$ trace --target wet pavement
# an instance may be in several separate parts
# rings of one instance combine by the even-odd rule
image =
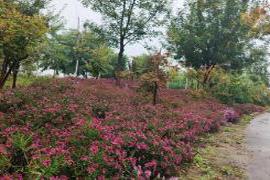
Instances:
[[[250,156],[248,164],[248,176],[250,180],[270,180],[270,113],[265,113],[255,118],[250,125],[247,130],[247,145]]]

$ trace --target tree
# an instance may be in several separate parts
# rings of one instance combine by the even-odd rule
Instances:
[[[86,34],[73,29],[60,33],[54,33],[49,36],[41,54],[42,56],[40,62],[40,67],[44,70],[50,69],[54,70],[56,76],[60,73],[67,74],[67,75],[71,74],[75,74],[77,76],[81,75],[86,76],[86,69],[84,68],[85,62],[89,57],[89,49],[94,48],[96,42],[92,39],[92,35],[90,33]],[[80,37],[78,40],[78,35]]]
[[[60,30],[62,30],[64,25],[60,13],[55,13],[48,10],[49,11],[46,15],[47,22],[48,26],[48,31],[46,35],[42,39],[35,47],[34,50],[22,65],[22,72],[27,74],[27,76],[32,75],[33,71],[35,71],[41,68],[43,70],[50,69],[54,70],[55,75],[59,73],[61,71],[61,67],[66,63],[66,57],[61,53],[62,51],[65,47],[59,43],[58,43],[56,38],[55,38]]]
[[[27,6],[22,6],[28,1],[6,1],[0,0],[0,7],[1,11],[0,16],[0,35],[0,43],[3,54],[3,59],[1,72],[0,79],[0,88],[3,88],[4,85],[11,72],[13,72],[13,88],[17,87],[16,86],[16,81],[18,72],[22,61],[28,58],[29,54],[33,51],[33,47],[35,47],[36,43],[42,38],[47,31],[46,19],[37,12],[31,5],[27,8]],[[41,1],[37,0],[38,2],[37,8],[42,6],[40,6]]]
[[[138,78],[147,71],[149,64],[148,64],[150,57],[149,55],[145,54],[138,56],[133,58],[132,65],[131,64],[131,69],[133,76],[133,78]]]
[[[101,76],[107,72],[111,69],[110,60],[113,59],[114,54],[113,49],[109,48],[107,40],[101,35],[97,33],[93,30],[87,26],[86,27],[85,25],[84,30],[81,34],[81,37],[76,49],[77,55],[80,60],[81,64],[81,68],[83,72],[88,73],[90,72],[94,77],[98,77]]]
[[[268,54],[266,50],[268,47],[268,36],[270,33],[270,16],[269,12],[270,6],[269,2],[265,1],[266,2],[252,4],[251,8],[245,13],[242,16],[242,22],[247,25],[250,29],[249,36],[252,38],[260,40],[259,44],[265,43],[265,45],[259,48],[253,49],[249,53],[253,63],[251,66],[246,69],[248,73],[254,75],[252,76],[256,77],[254,81],[261,81],[265,83],[265,84],[269,86],[269,73],[268,69],[269,65],[269,62],[267,58]]]
[[[112,71],[113,66],[112,65],[110,62],[113,57],[114,57],[114,53],[111,49],[104,45],[101,46],[91,51],[92,55],[92,59],[86,65],[86,66],[94,77],[97,79],[102,76],[108,74],[108,72]]]
[[[254,80],[254,82],[259,81],[261,81],[265,83],[265,85],[269,86],[269,78],[270,76],[268,68],[270,64],[269,63],[268,58],[268,54],[266,50],[268,48],[264,46],[261,48],[259,48],[251,50],[250,55],[250,60],[251,58],[253,62],[251,66],[249,66],[245,69],[247,73],[253,75],[253,77],[257,77]]]
[[[47,37],[46,41],[45,41],[41,44],[41,48],[39,52],[38,59],[39,65],[38,65],[41,69],[42,71],[50,69],[54,71],[54,76],[57,75],[59,75],[59,73],[65,73],[66,71],[66,65],[70,62],[70,58],[66,52],[68,51],[66,46],[63,45],[58,42],[57,39],[52,36],[51,37]]]
[[[48,37],[46,42],[40,53],[40,61],[39,66],[44,70],[50,69],[54,70],[56,76],[60,73],[67,74],[67,75],[72,74],[76,71],[76,76],[81,76],[87,77],[89,73],[95,77],[111,74],[114,64],[115,58],[115,54],[112,49],[108,47],[106,40],[100,35],[95,33],[86,26],[82,33],[75,30],[69,30],[65,32],[57,33],[52,34]],[[78,35],[80,36],[78,40]]]
[[[257,4],[248,11],[242,15],[242,20],[246,25],[250,27],[250,36],[253,37],[261,38],[265,36],[270,34],[270,13],[269,15],[270,4],[268,3],[264,4]]]
[[[168,65],[167,56],[169,55],[163,55],[160,53],[158,53],[154,55],[149,57],[147,61],[147,65],[144,72],[140,77],[140,89],[145,92],[153,94],[152,95],[152,101],[153,105],[156,105],[158,101],[158,91],[162,86],[166,86],[167,79],[167,75],[165,69]]]
[[[249,51],[255,48],[249,35],[250,29],[246,24],[242,23],[242,15],[248,10],[248,1],[222,0],[210,1],[194,0],[187,3],[185,9],[179,12],[178,16],[173,19],[168,31],[168,39],[171,46],[171,49],[176,55],[186,66],[195,68],[196,69],[204,69],[204,79],[202,83],[207,83],[210,75],[216,65],[228,70],[240,70],[248,66],[253,63],[251,58],[249,58]]]
[[[81,0],[84,6],[89,7],[89,6],[95,11],[99,13],[103,16],[104,21],[104,25],[101,27],[111,42],[119,48],[118,59],[117,61],[116,74],[119,72],[124,70],[123,62],[124,58],[124,54],[125,48],[128,44],[133,43],[155,34],[157,28],[161,26],[164,15],[168,13],[169,0]]]

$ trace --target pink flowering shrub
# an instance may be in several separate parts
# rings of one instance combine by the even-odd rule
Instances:
[[[225,106],[212,99],[194,99],[187,91],[183,91],[162,89],[160,93],[161,103],[152,107],[151,102],[137,94],[134,82],[126,82],[125,88],[116,88],[111,80],[90,80],[64,79],[62,80],[52,80],[48,82],[35,84],[29,87],[5,92],[0,99],[0,179],[30,179],[43,178],[53,180],[62,180],[78,178],[99,179],[111,178],[116,179],[134,178],[143,179],[149,179],[159,176],[171,177],[176,176],[179,169],[184,162],[190,161],[194,158],[193,146],[198,137],[203,133],[217,131],[224,123],[235,120],[236,114]]]
[[[227,108],[224,112],[224,117],[227,122],[235,123],[236,122],[240,120],[240,117],[238,113],[232,108]]]
[[[235,111],[239,114],[244,114],[248,115],[253,113],[256,112],[262,112],[266,109],[264,108],[263,107],[251,104],[238,104],[240,105],[235,105],[234,107]]]

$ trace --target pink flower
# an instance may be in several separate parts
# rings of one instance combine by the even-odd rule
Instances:
[[[94,144],[90,147],[90,151],[95,155],[99,152],[99,147],[95,144]]]
[[[13,178],[12,177],[8,175],[3,175],[5,176],[0,176],[0,180],[13,180]]]
[[[0,154],[7,155],[7,150],[4,144],[0,144]]]
[[[32,148],[37,148],[41,147],[40,141],[41,140],[38,139],[34,140],[34,141],[32,145],[31,144]]]
[[[122,138],[118,137],[117,137],[113,139],[111,143],[114,145],[122,145],[123,143],[123,142]]]
[[[85,125],[86,124],[86,120],[84,119],[78,119],[76,123],[76,125],[81,127]]]
[[[144,143],[140,143],[135,146],[140,150],[147,150],[149,148],[148,145],[147,145]]]
[[[42,163],[47,169],[51,164],[51,160],[49,159],[47,159],[43,161]]]
[[[50,108],[44,109],[44,112],[49,113],[54,113],[58,112],[59,109],[56,107],[52,107]]]
[[[86,156],[84,156],[79,159],[82,161],[88,161],[90,159]]]
[[[34,160],[36,160],[40,158],[40,156],[38,155],[33,155],[32,158]]]
[[[169,145],[165,145],[164,144],[163,149],[168,152],[172,152],[172,149]]]
[[[99,180],[104,180],[107,179],[103,176],[100,176],[96,179]]]
[[[66,159],[65,162],[66,164],[70,166],[70,165],[74,164],[74,161],[71,159]]]
[[[128,158],[134,168],[136,166],[137,160],[136,158]]]
[[[154,169],[157,165],[157,162],[155,160],[151,160],[153,161],[149,162],[144,165],[146,168],[149,168],[152,167],[150,168],[154,167]]]
[[[18,174],[17,179],[19,180],[23,180],[23,178],[22,174]]]
[[[87,172],[90,174],[94,173],[96,170],[96,168],[91,166],[90,168],[90,165],[87,169]]]
[[[51,179],[49,180],[68,180],[68,177],[66,176],[54,176],[49,178]]]
[[[18,132],[32,137],[30,158],[39,163],[45,170],[53,166],[53,158],[61,156],[66,168],[76,172],[80,165],[82,169],[81,176],[85,176],[95,174],[96,179],[121,179],[132,179],[144,180],[162,177],[166,174],[172,176],[171,172],[178,172],[182,162],[194,159],[194,141],[201,135],[221,126],[225,119],[232,121],[236,114],[243,114],[238,110],[226,109],[226,106],[210,99],[200,99],[193,101],[188,91],[178,91],[162,88],[160,95],[165,100],[155,107],[146,103],[142,99],[138,98],[135,90],[138,86],[137,82],[128,82],[132,89],[115,88],[113,80],[81,80],[74,78],[66,79],[52,80],[48,88],[47,84],[41,86],[37,85],[19,89],[22,94],[26,94],[35,102],[34,104],[26,102],[21,108],[14,107],[14,111],[9,111],[4,114],[0,112],[0,120],[3,115],[7,120],[0,124],[0,135],[4,141],[0,146],[0,155],[14,156],[14,152],[9,150],[13,147],[13,135]],[[103,121],[92,117],[92,105],[101,103],[110,107]],[[10,90],[1,101],[10,104],[16,104],[13,100],[16,95]],[[52,180],[64,180],[68,177],[55,176],[47,179]],[[11,179],[18,179],[16,174],[9,174]],[[127,171],[134,170],[135,174],[128,176]],[[175,104],[172,108],[168,106],[167,102]],[[92,118],[91,124],[87,119]],[[1,174],[9,175],[6,171]],[[64,97],[68,101],[61,101]],[[180,105],[187,102],[186,106]],[[81,128],[86,126],[90,129]],[[59,86],[63,83],[63,88]],[[113,97],[108,99],[103,97]]]
[[[152,173],[150,172],[152,171],[147,170],[144,172],[147,179],[150,179]]]
[[[238,113],[232,108],[227,108],[224,112],[224,117],[227,122],[234,122],[238,121],[240,117]]]
[[[142,176],[143,172],[141,166],[139,165],[140,166],[135,166],[134,169],[137,173],[137,176],[140,177]]]

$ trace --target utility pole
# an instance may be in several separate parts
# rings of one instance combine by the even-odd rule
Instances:
[[[76,59],[76,64],[74,76],[77,77],[78,77],[79,66],[79,62],[78,51],[80,39],[81,38],[80,35],[81,37],[80,28],[80,18],[78,15],[78,21],[77,30],[78,32],[76,42],[75,48],[76,50],[76,57],[75,55]]]

